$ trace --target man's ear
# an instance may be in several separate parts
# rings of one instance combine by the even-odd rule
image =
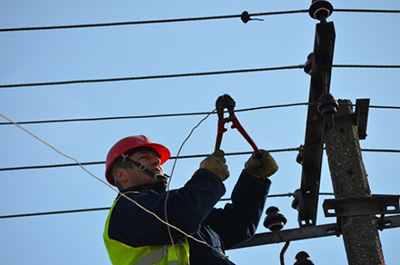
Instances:
[[[117,168],[114,173],[114,177],[116,181],[122,184],[123,183],[127,182],[128,178],[127,177],[127,173],[125,169],[123,168]]]

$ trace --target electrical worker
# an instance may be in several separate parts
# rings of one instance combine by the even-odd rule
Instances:
[[[161,165],[170,158],[170,151],[162,145],[153,142],[143,135],[125,137],[117,142],[108,153],[106,161],[106,178],[109,183],[117,187],[121,192],[141,205],[146,211],[120,194],[112,205],[107,219],[103,237],[111,262],[120,265],[229,265],[235,265],[224,253],[228,249],[249,239],[254,235],[262,213],[271,182],[268,178],[277,171],[278,167],[268,151],[262,150],[257,158],[253,155],[249,158],[232,192],[231,203],[227,203],[223,209],[213,208],[226,191],[223,182],[230,176],[223,151],[217,150],[202,161],[199,168],[182,188],[166,192],[167,177],[163,172]],[[167,226],[150,213],[155,214],[169,224],[181,229],[185,234]]]

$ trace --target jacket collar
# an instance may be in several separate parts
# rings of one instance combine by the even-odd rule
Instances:
[[[121,190],[121,194],[122,193],[129,191],[137,191],[141,192],[145,191],[152,192],[160,193],[165,192],[166,188],[164,184],[160,182],[156,182],[158,183],[145,184],[133,186],[123,190]]]

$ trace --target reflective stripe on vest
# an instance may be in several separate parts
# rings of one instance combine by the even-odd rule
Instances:
[[[119,196],[115,201],[111,207],[107,219],[103,235],[104,242],[111,261],[113,265],[189,265],[189,246],[187,238],[182,239],[179,243],[175,244],[175,248],[171,245],[146,246],[140,247],[132,247],[116,240],[109,238],[108,232],[109,230],[109,225],[111,214],[117,202],[121,196]],[[140,193],[136,191],[132,191],[126,192],[123,194],[132,193]]]

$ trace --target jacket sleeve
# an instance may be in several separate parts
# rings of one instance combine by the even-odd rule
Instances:
[[[205,169],[199,169],[193,176],[182,188],[158,194],[134,193],[126,194],[142,206],[164,220],[189,234],[196,232],[199,228],[201,223],[210,213],[215,205],[225,192],[225,188],[221,180],[210,171]],[[110,238],[115,239],[128,245],[135,247],[147,245],[158,245],[171,244],[170,236],[166,225],[156,219],[156,217],[145,211],[130,201],[123,197],[121,197],[114,207],[110,220],[109,233]],[[172,228],[170,230],[174,243],[177,243],[184,235]],[[165,213],[165,203],[167,197],[167,219]]]
[[[226,249],[250,239],[254,235],[262,214],[271,182],[268,178],[263,181],[257,180],[244,170],[243,170],[232,192],[231,199],[233,203],[226,204],[223,209],[215,209],[204,222],[219,234],[224,244]]]

